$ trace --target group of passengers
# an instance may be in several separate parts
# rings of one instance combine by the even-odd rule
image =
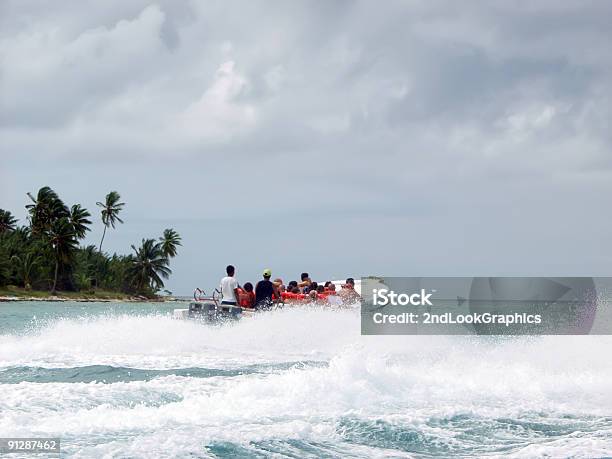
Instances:
[[[229,264],[226,269],[227,276],[221,279],[220,288],[222,299],[221,304],[238,305],[245,308],[262,309],[270,308],[275,303],[293,304],[310,303],[316,303],[334,305],[351,304],[360,298],[355,289],[355,283],[353,278],[348,278],[338,291],[335,284],[330,280],[321,285],[311,280],[309,274],[305,272],[301,274],[300,281],[291,281],[285,285],[282,279],[278,278],[271,280],[272,274],[271,269],[264,269],[263,274],[263,279],[258,282],[254,288],[252,282],[247,282],[241,287],[235,277],[235,267]]]

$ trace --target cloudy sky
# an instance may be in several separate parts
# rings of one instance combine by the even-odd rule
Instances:
[[[78,202],[97,212],[95,205],[109,190],[118,190],[126,202],[125,223],[106,236],[106,249],[127,254],[130,245],[172,226],[184,237],[184,247],[173,263],[174,274],[167,286],[177,293],[190,293],[194,286],[213,287],[229,262],[237,265],[239,281],[255,280],[266,266],[289,281],[305,269],[318,279],[373,274],[402,275],[612,275],[612,54],[611,1],[466,2],[416,1],[357,2],[341,1],[286,2],[208,1],[68,1],[51,3],[23,0],[0,0],[0,206],[25,219],[26,192],[50,185],[69,203]],[[99,242],[103,226],[97,222],[86,242]]]

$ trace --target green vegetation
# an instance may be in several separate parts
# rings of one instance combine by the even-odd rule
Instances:
[[[130,293],[117,292],[98,289],[86,291],[63,291],[58,294],[59,297],[71,300],[90,300],[94,301],[117,300],[124,300],[129,301],[135,299],[135,293]],[[42,300],[51,298],[49,291],[27,290],[21,287],[13,286],[0,287],[0,297],[13,297],[25,299],[33,298]],[[146,299],[153,299],[153,297],[149,296]],[[145,299],[144,297],[136,297],[139,299]]]
[[[114,230],[117,222],[122,223],[124,222],[118,215],[125,203],[120,202],[120,195],[116,191],[112,191],[106,196],[105,203],[97,202],[96,204],[102,208],[101,214],[104,227],[102,238],[100,243],[99,250],[101,252],[103,243],[107,228],[111,225]]]
[[[169,267],[170,259],[176,256],[181,239],[177,232],[167,228],[159,239],[143,239],[140,247],[132,246],[133,254],[123,255],[102,253],[101,249],[107,229],[123,222],[119,215],[124,205],[117,191],[110,191],[103,203],[99,201],[104,232],[98,249],[93,245],[84,247],[79,244],[90,230],[91,214],[79,204],[68,207],[50,187],[42,187],[35,196],[28,193],[31,203],[25,206],[28,211],[28,225],[17,227],[17,221],[9,211],[0,209],[0,294],[39,296],[62,291],[62,296],[76,296],[86,298],[122,297],[122,295],[142,295],[151,297],[164,288],[163,279],[167,279],[172,272]]]

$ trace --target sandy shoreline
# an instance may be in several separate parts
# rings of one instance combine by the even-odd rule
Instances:
[[[163,302],[183,302],[188,301],[184,299],[169,297],[171,298],[152,298],[140,297],[118,298],[75,298],[58,296],[38,297],[16,296],[0,296],[0,302],[82,302],[106,302],[110,303],[117,302],[140,303]]]

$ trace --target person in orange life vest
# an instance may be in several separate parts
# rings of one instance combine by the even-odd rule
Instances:
[[[282,296],[282,293],[286,291],[286,288],[281,278],[278,278],[273,281],[273,283],[276,288],[276,292]],[[273,295],[273,299],[277,299],[276,295]]]
[[[332,283],[334,282],[327,280],[324,285],[325,291],[325,292],[329,294],[335,294],[336,288],[335,284]]]
[[[292,304],[301,303],[304,299],[305,295],[301,293],[299,288],[297,286],[297,282],[293,286],[288,289],[288,291],[281,293],[281,297],[284,302],[288,304]],[[291,281],[294,282],[296,281]]]
[[[322,303],[326,303],[327,301],[327,294],[326,294],[324,285],[318,285],[316,290],[316,294],[317,302]]]
[[[255,294],[253,289],[253,285],[249,282],[245,283],[243,288],[239,294],[239,303],[241,307],[252,308],[254,307],[255,299]]]
[[[294,288],[294,287],[298,287],[298,282],[294,280],[292,281],[291,281],[287,284],[287,288],[285,289],[289,292],[292,292]]]

